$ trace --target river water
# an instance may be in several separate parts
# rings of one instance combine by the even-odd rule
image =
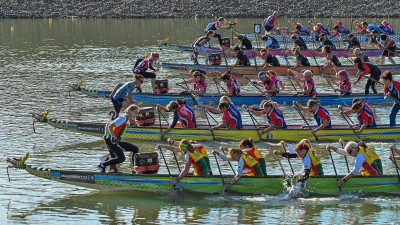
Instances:
[[[108,151],[100,138],[58,130],[47,125],[35,124],[36,133],[33,133],[31,113],[52,108],[51,117],[69,120],[108,121],[107,113],[112,107],[109,101],[89,97],[76,93],[68,93],[68,85],[84,79],[85,87],[96,89],[112,89],[116,83],[130,80],[131,68],[136,59],[154,50],[161,54],[160,62],[190,62],[189,56],[172,50],[158,48],[156,40],[168,38],[172,44],[190,44],[201,35],[208,20],[182,19],[71,19],[58,20],[0,20],[0,92],[1,96],[0,141],[3,146],[0,152],[0,187],[3,193],[0,197],[0,222],[12,224],[184,224],[265,224],[269,223],[300,224],[317,224],[346,223],[351,224],[380,223],[397,224],[400,218],[400,198],[391,196],[365,196],[361,194],[319,198],[309,197],[294,193],[275,196],[233,196],[229,195],[203,196],[175,193],[160,195],[134,192],[114,193],[102,192],[54,182],[34,177],[21,170],[10,169],[8,181],[5,158],[31,152],[28,163],[51,168],[77,170],[95,171],[100,157]],[[271,150],[280,149],[260,142],[259,147],[267,157],[269,174],[283,174]],[[382,139],[382,143],[370,143],[383,158],[385,173],[395,174],[394,166],[387,160],[389,144]],[[314,144],[328,174],[333,174],[330,159],[322,144]],[[242,19],[236,28],[247,33],[253,32],[253,24],[263,22],[255,19]],[[182,75],[162,68],[158,76],[170,79],[170,84],[181,80]],[[388,123],[388,112],[390,105],[376,107],[379,123]],[[283,106],[288,123],[301,123],[299,116],[293,113],[290,107]],[[346,174],[344,159],[333,155],[339,174]],[[153,151],[156,143],[136,142],[141,151]],[[236,146],[237,143],[220,143],[204,143],[209,151],[221,145]],[[322,93],[332,91],[321,78],[316,79]],[[335,107],[329,107],[335,123],[342,123]],[[176,173],[176,165],[170,154],[166,153],[168,162]],[[128,172],[131,164],[127,161],[121,165],[120,170]],[[292,160],[295,170],[301,170],[300,160]],[[230,174],[230,169],[223,163],[223,174]],[[355,88],[355,92],[364,90],[362,84]],[[288,173],[289,168],[284,159],[282,164]],[[398,29],[399,19],[393,22]],[[205,123],[204,116],[200,116],[200,121]],[[229,31],[221,31],[224,35],[229,35]],[[250,123],[249,117],[245,117],[246,123]],[[145,90],[150,85],[145,82]]]

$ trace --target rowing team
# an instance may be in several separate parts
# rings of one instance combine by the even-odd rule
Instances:
[[[236,183],[243,175],[263,177],[267,175],[267,169],[265,159],[261,152],[255,147],[252,139],[245,139],[240,142],[239,148],[228,148],[224,146],[220,146],[220,151],[212,151],[213,155],[218,156],[222,159],[228,161],[237,161],[238,163],[236,174],[230,183],[225,185],[225,190]],[[337,182],[339,186],[349,181],[354,176],[360,173],[366,176],[376,176],[383,175],[383,171],[381,159],[372,148],[370,148],[363,142],[358,143],[351,141],[347,143],[339,139],[340,144],[345,148],[337,148],[333,146],[326,146],[327,151],[334,151],[340,155],[354,157],[355,161],[353,169],[350,173]],[[125,161],[124,150],[133,151],[133,153],[139,153],[138,148],[134,145],[124,142],[120,140],[122,133],[128,122],[134,123],[134,118],[138,115],[140,107],[132,105],[125,111],[125,115],[106,125],[104,139],[108,148],[111,158],[99,164],[98,169],[104,173],[107,166],[114,166]],[[175,185],[180,180],[188,174],[191,166],[195,176],[203,176],[212,175],[210,163],[207,152],[204,146],[195,142],[184,139],[178,142],[168,139],[169,145],[157,145],[160,150],[165,149],[185,154],[185,167],[176,178],[172,179],[171,183]],[[281,143],[285,150],[284,152],[275,150],[274,154],[287,158],[298,158],[302,159],[303,169],[297,176],[299,182],[303,182],[310,176],[324,176],[322,163],[313,150],[309,140],[303,139],[294,148],[288,145],[283,140]],[[392,154],[391,159],[396,164],[396,159],[400,159],[400,150],[391,145]],[[397,152],[398,156],[394,155],[393,151]],[[227,156],[223,151],[228,150]],[[290,152],[285,152],[287,148]],[[220,171],[219,164],[217,165]]]

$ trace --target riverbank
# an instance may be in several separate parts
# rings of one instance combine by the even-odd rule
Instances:
[[[170,18],[217,17],[221,16],[246,18],[251,17],[266,17],[274,10],[278,11],[280,17],[286,17],[290,18],[295,17],[359,17],[368,17],[372,18],[377,17],[400,17],[400,11],[391,9],[395,9],[400,7],[400,1],[375,1],[373,4],[365,0],[360,1],[357,5],[346,0],[328,1],[315,0],[305,1],[288,0],[282,1],[278,0],[274,0],[267,2],[258,0],[250,1],[234,0],[213,2],[212,4],[207,4],[199,0],[176,0],[166,1],[154,0],[148,1],[130,0],[88,0],[84,1],[70,0],[46,1],[41,0],[21,1],[14,1],[0,0],[2,6],[0,10],[0,17],[5,18],[66,18],[70,17],[91,18]]]

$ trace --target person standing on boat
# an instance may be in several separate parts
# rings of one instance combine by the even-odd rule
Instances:
[[[261,49],[259,53],[259,54],[262,59],[264,59],[264,63],[262,65],[262,69],[260,70],[263,70],[269,66],[279,66],[281,65],[277,57],[276,56],[269,53],[269,50],[263,49]]]
[[[351,95],[352,93],[352,87],[351,82],[349,78],[349,74],[344,70],[341,70],[336,73],[337,78],[339,81],[338,86],[339,88],[334,90],[339,91],[341,95]]]
[[[221,35],[216,33],[215,31],[219,29],[219,27],[225,26],[226,22],[224,17],[219,17],[217,21],[209,23],[206,27],[204,31],[207,35],[207,36],[209,35],[209,31],[212,31],[213,36],[210,36],[217,38],[220,46],[223,46],[222,39]]]
[[[358,143],[359,146],[363,148],[367,156],[369,161],[367,163],[371,165],[376,171],[379,175],[383,175],[383,169],[382,162],[380,158],[376,153],[374,149],[368,147],[365,143],[361,141],[361,142]],[[346,156],[350,156],[349,155],[344,149],[340,148],[335,148],[337,147],[327,145],[326,148],[328,150],[333,151],[340,155]],[[339,139],[339,144],[340,142],[341,146],[346,146],[347,143],[342,139]],[[365,170],[361,170],[361,174],[367,176],[371,175]]]
[[[242,151],[244,153],[251,156],[252,158],[256,160],[260,167],[264,175],[267,176],[266,165],[265,157],[262,154],[258,149],[258,148],[254,146],[254,141],[250,138],[246,139],[244,139],[240,142],[239,147]],[[223,152],[228,150],[228,148],[224,146],[220,146],[220,150]],[[226,159],[224,159],[229,161],[229,158]]]
[[[393,59],[393,58],[396,54],[397,50],[397,46],[395,41],[387,35],[385,34],[381,34],[380,37],[380,41],[378,44],[378,46],[384,50],[381,57],[381,64],[385,64],[385,60],[387,56],[388,58],[388,59],[392,64],[396,64],[396,63]]]
[[[374,94],[377,94],[375,87],[376,82],[379,81],[381,74],[381,69],[377,66],[367,62],[362,62],[360,58],[356,58],[352,61],[354,62],[354,67],[358,69],[357,75],[358,75],[357,79],[354,83],[355,86],[361,79],[364,75],[369,74],[370,74],[370,77],[369,77],[365,87],[365,95],[369,95],[369,88],[371,88]],[[358,74],[361,73],[361,75]]]
[[[201,144],[200,144],[193,140],[189,140],[189,143],[202,155],[205,160],[206,161],[209,172],[209,175],[213,175],[212,172],[210,164],[209,156],[205,146]],[[180,147],[179,146],[179,144],[180,142],[173,140],[170,138],[168,138],[167,142],[172,146]]]
[[[376,124],[374,115],[372,111],[366,107],[363,106],[363,102],[357,102],[352,105],[351,110],[342,111],[339,113],[344,114],[348,114],[353,112],[357,114],[358,125],[353,125],[353,128],[359,128],[359,130],[355,132],[359,135],[360,134],[361,134],[364,129],[372,127],[376,127]]]
[[[295,77],[289,79],[293,79],[298,82],[303,82],[303,91],[298,91],[297,94],[301,94],[305,96],[316,96],[317,94],[315,83],[313,79],[313,75],[312,71],[308,70],[307,70],[302,73],[296,71],[291,69],[287,69],[288,73],[291,74],[295,75]]]
[[[188,174],[190,167],[193,167],[194,171],[193,172],[195,176],[205,176],[209,175],[209,171],[208,166],[206,161],[200,152],[186,139],[182,139],[179,143],[179,147],[177,147],[169,145],[164,145],[158,144],[156,148],[165,149],[175,152],[181,152],[185,154],[185,166],[184,168],[178,176],[177,178],[173,178],[171,181],[172,184],[175,185]]]
[[[262,23],[265,29],[265,33],[268,34],[274,29],[275,23],[277,23],[277,13],[275,10],[271,15],[264,20],[263,23]]]
[[[278,91],[274,82],[269,76],[267,76],[266,72],[258,72],[260,73],[256,76],[252,75],[244,75],[244,77],[250,80],[250,79],[254,79],[258,78],[259,80],[259,82],[254,81],[254,84],[257,85],[262,85],[264,88],[266,90],[261,93],[264,96],[276,96]]]
[[[227,89],[228,93],[225,93],[229,96],[240,96],[240,86],[235,76],[231,75],[229,71],[221,75],[220,78],[222,81],[226,83],[227,87]]]
[[[304,107],[297,102],[295,100],[293,103],[293,107],[297,107],[300,110],[313,113],[314,118],[317,124],[317,128],[313,128],[316,126],[312,126],[313,130],[311,132],[316,133],[320,130],[327,129],[331,129],[332,125],[331,124],[331,118],[329,112],[320,104],[319,100],[309,99],[307,103],[307,107]],[[303,127],[303,129],[308,127]]]
[[[393,76],[391,72],[387,71],[386,71],[380,76],[383,80],[384,85],[383,89],[384,91],[385,99],[390,97],[394,100],[389,117],[390,119],[390,126],[392,127],[396,126],[396,117],[400,109],[400,82],[398,81],[393,80]]]
[[[157,61],[159,58],[159,54],[157,53],[151,53],[151,54],[150,58],[146,58],[144,59],[136,65],[135,66],[132,70],[134,74],[139,74],[143,76],[145,78],[150,78],[151,80],[151,84],[153,91],[153,93],[156,93],[156,87],[155,83],[156,77],[156,73],[155,73],[157,70],[152,66],[153,62]],[[147,72],[148,69],[150,69],[154,71],[154,72]]]
[[[164,110],[162,111],[173,112],[174,114],[173,121],[166,130],[160,133],[161,136],[164,136],[166,134],[176,126],[179,121],[181,127],[186,128],[192,128],[192,129],[197,127],[195,115],[194,111],[187,105],[185,101],[179,100],[175,100],[177,101],[172,101],[166,106],[165,107],[159,104],[155,105],[159,111]]]
[[[253,48],[253,47],[250,40],[245,36],[243,35],[238,35],[238,39],[240,42],[240,46],[238,46],[242,49],[248,50],[252,50]]]
[[[298,47],[297,46],[301,49],[299,50],[307,50],[307,46],[303,38],[299,35],[293,34],[291,37],[291,39],[294,43],[294,47]]]
[[[348,34],[344,40],[345,40],[349,43],[346,50],[348,51],[352,51],[356,48],[357,48],[361,49],[361,45],[358,39],[352,34]]]
[[[206,55],[206,65],[208,61],[208,53],[209,55],[208,48],[210,47],[210,43],[209,43],[211,39],[214,35],[214,33],[212,30],[208,30],[210,31],[206,32],[206,36],[203,36],[199,38],[194,42],[192,46],[193,48],[194,58],[194,62],[195,64],[199,64],[198,61],[198,57],[199,53],[205,53]]]
[[[349,181],[352,177],[356,176],[361,169],[362,168],[371,176],[378,176],[378,173],[371,164],[373,161],[372,157],[368,155],[364,148],[361,144],[361,146],[355,142],[351,141],[346,144],[346,145],[344,149],[350,157],[356,158],[355,159],[355,163],[352,171],[347,175],[338,181],[337,180],[337,185],[341,186],[342,185]]]
[[[138,153],[139,150],[136,146],[126,142],[121,142],[121,137],[124,132],[128,122],[129,122],[130,126],[135,125],[135,119],[139,112],[140,108],[136,105],[130,105],[125,111],[125,115],[122,116],[110,123],[106,124],[105,128],[105,132],[104,139],[109,151],[109,153],[112,158],[104,162],[99,164],[97,167],[100,172],[104,173],[107,166],[111,166],[116,165],[125,161],[124,149],[125,150],[134,152],[132,154]]]
[[[218,125],[209,129],[214,130],[216,130],[225,127],[229,129],[242,129],[242,122],[241,124],[242,119],[238,117],[242,116],[240,114],[238,115],[230,110],[228,109],[230,108],[228,103],[226,102],[223,102],[219,103],[218,108],[219,111],[222,115],[222,120],[221,124]],[[202,108],[206,111],[215,112],[212,107],[206,106],[202,106]]]
[[[198,71],[194,71],[193,74],[193,78],[176,83],[178,86],[182,84],[192,83],[193,85],[193,90],[187,90],[187,91],[196,95],[202,96],[203,95],[206,93],[207,85],[206,75]]]
[[[134,81],[127,82],[123,84],[118,84],[110,95],[111,100],[113,104],[115,112],[115,118],[118,117],[121,109],[124,109],[133,104],[139,105],[142,103],[139,103],[132,98],[132,94],[135,89],[140,93],[141,91],[141,86],[144,80],[144,76],[135,73],[134,77]]]
[[[248,58],[243,52],[240,48],[241,47],[237,46],[233,48],[234,53],[235,51],[236,57],[237,59],[235,64],[232,66],[250,66],[250,62]]]
[[[311,145],[308,139],[303,139],[296,145],[295,150],[294,148],[295,153],[286,152],[282,152],[278,150],[274,150],[274,155],[279,155],[286,158],[300,158],[302,159],[303,171],[297,175],[298,179],[297,182],[302,182],[307,181],[308,177],[319,176],[323,176],[324,174],[322,165],[320,159],[316,156],[314,151],[311,149]]]
[[[229,188],[237,182],[243,175],[252,176],[262,177],[265,176],[260,166],[257,162],[257,160],[252,157],[252,156],[245,153],[240,149],[229,148],[229,150],[227,156],[223,153],[214,150],[212,153],[213,154],[218,156],[224,160],[228,160],[226,159],[229,158],[235,161],[238,161],[237,173],[230,183],[226,184],[224,187],[225,190],[229,189]]]
[[[249,111],[251,113],[257,116],[259,116],[266,115],[267,117],[268,127],[259,132],[257,131],[260,136],[271,131],[275,129],[287,129],[287,127],[282,110],[278,107],[276,103],[270,100],[264,100],[260,103],[259,108],[255,107],[251,108],[245,105],[243,107]]]

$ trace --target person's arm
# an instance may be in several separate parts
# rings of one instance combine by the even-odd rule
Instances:
[[[261,108],[261,111],[257,109],[259,109],[260,108],[256,108],[252,107],[254,108],[247,107],[248,111],[257,116],[262,116],[264,114],[262,110]]]
[[[238,163],[237,172],[237,173],[233,179],[232,179],[230,183],[229,183],[224,186],[224,190],[227,190],[228,189],[240,179],[243,174],[243,169],[244,163],[242,158],[241,157]]]
[[[190,79],[186,79],[188,80],[183,79],[183,81],[175,83],[177,84],[175,85],[180,85],[193,82],[194,80],[194,78]]]
[[[205,110],[215,114],[219,114],[223,113],[217,108],[214,108],[209,106],[204,105],[201,107]]]
[[[191,166],[191,164],[189,161],[185,163],[185,167],[184,168],[178,176],[177,178],[173,178],[171,181],[172,184],[175,185],[188,174],[188,172]]]
[[[108,133],[110,133],[111,137],[111,142],[115,142],[116,136],[115,138],[114,132],[114,128],[116,127],[114,123],[109,123],[107,129],[108,127]]]
[[[337,154],[345,156],[348,156],[348,154],[344,149],[340,148],[339,148],[332,146],[327,145],[326,148],[327,150],[336,152]]]
[[[158,148],[169,150],[173,152],[183,153],[181,149],[179,147],[170,145],[166,145],[158,144],[157,147]]]
[[[363,117],[363,123],[359,130],[355,132],[358,134],[361,134],[363,130],[367,128],[368,124],[368,120],[365,120]]]
[[[282,152],[278,150],[274,150],[273,154],[283,156],[281,157],[288,158],[297,158],[297,154],[294,153]]]
[[[362,164],[365,160],[365,158],[362,154],[358,154],[355,160],[355,163],[352,171],[347,175],[338,181],[337,180],[337,185],[341,186],[342,185],[347,182],[358,173],[362,166]]]
[[[298,106],[296,107],[302,111],[309,112],[309,108],[308,107],[304,107],[298,103],[299,102],[294,101],[292,106],[294,107]]]
[[[214,130],[215,130],[226,127],[226,124],[224,122],[220,122],[222,123],[218,125],[211,128],[209,129]]]
[[[311,132],[315,133],[318,132],[320,130],[326,129],[324,128],[329,124],[329,120],[325,119],[322,121],[322,124]]]
[[[132,94],[133,90],[130,90],[127,95],[127,98],[131,103],[136,105],[140,105],[139,102],[135,101],[132,97]]]
[[[265,129],[260,132],[261,135],[267,133],[272,130],[275,129],[275,124],[274,123],[270,123],[270,125]]]

